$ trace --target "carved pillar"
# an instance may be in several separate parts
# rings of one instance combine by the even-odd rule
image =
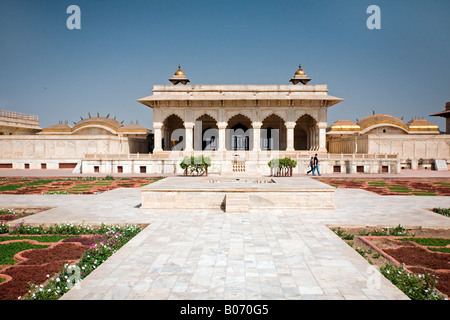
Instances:
[[[218,151],[221,152],[226,151],[226,131],[227,123],[225,122],[220,122],[218,123],[219,135],[219,141]]]
[[[153,152],[159,152],[163,151],[162,146],[162,123],[153,123],[154,133],[154,147]]]
[[[252,122],[253,132],[253,151],[259,151],[261,150],[260,145],[261,134],[261,129],[262,123],[260,122]]]
[[[327,124],[325,123],[319,123],[317,133],[318,131],[318,152],[327,152],[326,147],[326,128]]]
[[[294,146],[294,134],[295,122],[286,122],[287,143],[286,150],[286,151],[291,152],[295,151]]]
[[[189,122],[185,122],[184,124],[185,130],[185,140],[186,138],[185,150],[183,150],[189,152],[193,151],[193,131],[194,123]]]

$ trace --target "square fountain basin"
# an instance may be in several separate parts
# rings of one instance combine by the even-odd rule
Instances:
[[[308,177],[237,177],[169,177],[141,188],[142,200],[141,209],[218,209],[229,212],[233,205],[241,212],[258,209],[334,209],[334,198],[335,188]]]

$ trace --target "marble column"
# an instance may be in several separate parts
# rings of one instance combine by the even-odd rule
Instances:
[[[318,151],[319,147],[319,130],[317,126],[314,129],[314,150],[317,151]]]
[[[225,151],[226,151],[226,131],[227,123],[225,122],[219,122],[218,124],[219,136],[219,140],[218,151],[222,152]]]
[[[153,123],[154,135],[154,147],[153,152],[159,152],[163,151],[162,146],[162,126],[164,126],[160,123]]]
[[[260,146],[261,132],[262,123],[260,122],[252,122],[253,132],[253,151],[259,151],[261,150]]]
[[[287,137],[286,141],[287,141],[286,151],[292,152],[295,151],[294,146],[294,134],[295,122],[286,122],[286,131]]]
[[[185,130],[185,137],[186,141],[185,146],[185,150],[183,150],[189,152],[193,151],[193,133],[194,123],[189,122],[185,122],[184,124]]]
[[[318,136],[317,138],[318,140],[318,152],[327,152],[326,147],[326,131],[327,123],[319,123],[317,132]]]

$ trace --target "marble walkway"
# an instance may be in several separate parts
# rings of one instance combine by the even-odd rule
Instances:
[[[98,195],[0,195],[0,207],[29,206],[48,206],[54,208],[29,217],[24,222],[35,224],[50,224],[67,222],[91,224],[107,223],[149,224],[145,229],[73,289],[61,299],[207,299],[211,300],[234,299],[408,299],[405,295],[389,282],[364,259],[330,230],[328,225],[391,226],[427,226],[443,228],[450,228],[450,219],[427,210],[433,207],[450,207],[450,197],[381,196],[367,191],[356,189],[337,189],[335,196],[336,210],[286,210],[252,211],[248,213],[225,213],[220,210],[156,210],[140,209],[141,195],[139,189],[117,189]]]

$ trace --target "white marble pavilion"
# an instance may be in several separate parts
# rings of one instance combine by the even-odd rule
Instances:
[[[174,85],[154,85],[153,95],[137,100],[141,103],[153,109],[154,153],[181,150],[187,152],[209,150],[221,152],[234,151],[257,151],[277,150],[290,152],[301,151],[312,151],[326,154],[327,109],[343,100],[343,99],[328,95],[327,85],[306,85],[309,80],[300,66],[291,81],[292,85],[186,85],[189,81],[179,67],[171,81]],[[184,85],[175,85],[184,81]]]

